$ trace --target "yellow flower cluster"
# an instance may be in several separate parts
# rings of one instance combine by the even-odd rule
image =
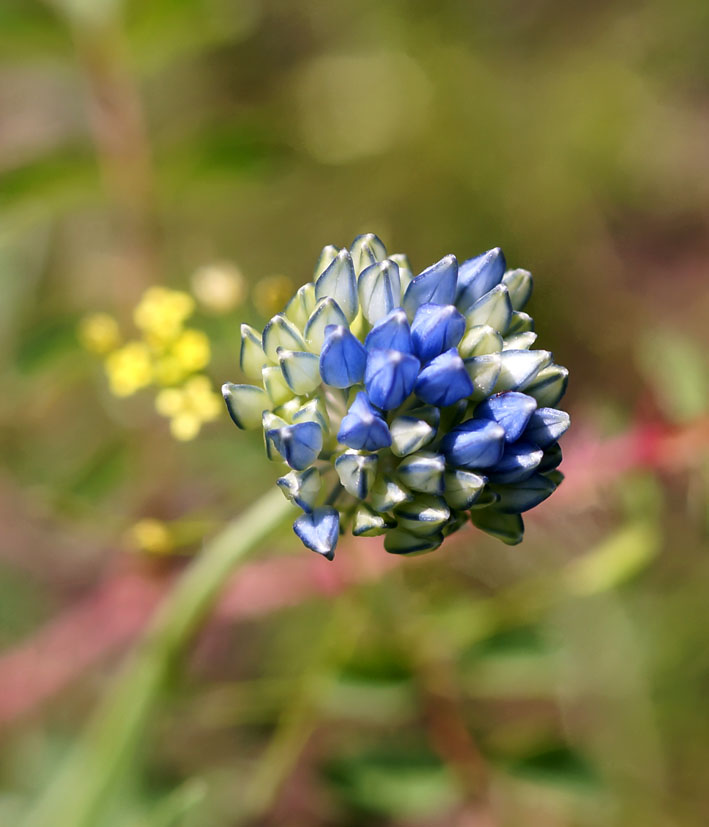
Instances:
[[[171,431],[175,438],[183,441],[193,439],[200,431],[202,424],[216,418],[221,408],[220,397],[213,391],[208,377],[200,372],[208,365],[211,355],[209,340],[203,331],[184,326],[195,310],[195,301],[188,293],[154,285],[146,290],[134,311],[133,319],[142,337],[122,343],[117,321],[105,313],[89,315],[79,325],[79,338],[85,348],[104,357],[104,365],[111,392],[118,397],[127,397],[150,385],[161,387],[156,399],[156,407],[159,413],[169,418]]]
[[[216,419],[222,411],[221,399],[212,389],[209,379],[204,375],[196,375],[191,378],[180,388],[164,388],[158,394],[155,402],[157,411],[164,416],[170,418],[170,430],[175,439],[185,441],[193,439],[198,433],[203,423]]]

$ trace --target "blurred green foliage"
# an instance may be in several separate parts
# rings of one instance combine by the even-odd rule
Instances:
[[[470,531],[460,543],[355,586],[251,619],[210,628],[189,662],[176,669],[170,692],[101,827],[230,827],[234,825],[469,825],[705,827],[709,803],[703,769],[709,760],[709,720],[704,713],[709,653],[704,613],[709,586],[708,313],[707,125],[709,6],[702,0],[621,4],[508,0],[503,3],[239,0],[5,0],[0,6],[0,410],[0,640],[8,650],[69,610],[106,575],[126,568],[157,577],[181,565],[176,559],[129,558],[122,537],[143,516],[186,527],[181,552],[200,550],[193,526],[218,527],[274,482],[257,436],[236,433],[226,416],[190,443],[175,443],[147,394],[120,401],[109,394],[99,364],[77,343],[76,324],[88,312],[108,310],[126,326],[144,287],[157,282],[188,290],[195,270],[218,260],[236,264],[250,284],[251,299],[226,317],[203,313],[198,322],[213,342],[212,379],[237,379],[238,321],[264,323],[263,280],[281,273],[299,285],[325,242],[346,244],[360,231],[375,231],[419,269],[450,251],[464,258],[499,243],[513,266],[529,267],[536,276],[533,310],[543,345],[571,370],[569,453],[578,450],[566,484],[580,496],[541,506],[522,547],[506,549]],[[53,774],[106,684],[110,664],[78,674],[67,690],[8,725],[0,768],[0,823],[12,825]],[[634,461],[614,470],[615,453],[586,450],[600,438],[621,440],[630,431]],[[285,528],[271,552],[285,557],[298,547]]]

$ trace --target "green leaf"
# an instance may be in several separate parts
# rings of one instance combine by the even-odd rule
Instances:
[[[332,762],[326,772],[334,788],[350,807],[363,811],[393,818],[424,818],[429,815],[443,812],[455,806],[461,798],[455,780],[448,769],[429,753],[417,749],[399,751],[382,749],[364,752]]]

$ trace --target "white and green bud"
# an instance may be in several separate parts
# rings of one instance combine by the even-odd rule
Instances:
[[[442,494],[444,490],[444,475],[446,467],[445,456],[429,451],[419,451],[403,458],[396,470],[398,478],[407,488],[415,492],[434,494]]]
[[[227,407],[232,419],[238,427],[245,430],[256,428],[261,424],[263,411],[272,408],[272,402],[264,389],[256,386],[241,384],[225,383],[222,387],[222,391]]]
[[[241,337],[240,366],[245,375],[252,379],[257,379],[261,378],[261,369],[269,364],[269,360],[264,351],[262,345],[262,337],[257,330],[247,324],[241,324]]]
[[[356,509],[354,513],[352,531],[353,535],[370,537],[384,534],[396,525],[396,521],[388,515],[379,513],[365,503],[361,503]]]
[[[351,495],[361,500],[366,500],[376,475],[378,461],[376,455],[362,453],[352,450],[348,450],[335,459],[335,468],[343,488]]]
[[[318,356],[307,352],[278,349],[278,355],[279,363],[286,383],[293,393],[303,395],[311,393],[320,385],[321,381]]]

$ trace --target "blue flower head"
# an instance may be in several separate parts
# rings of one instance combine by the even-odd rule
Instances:
[[[263,427],[267,455],[291,468],[277,481],[283,492],[302,512],[293,525],[304,545],[331,560],[339,535],[349,528],[357,536],[384,535],[385,548],[396,555],[429,552],[470,520],[479,529],[512,545],[523,539],[522,514],[546,499],[561,482],[559,439],[569,426],[569,415],[556,407],[566,390],[568,370],[555,364],[549,351],[534,349],[533,319],[524,311],[533,283],[527,270],[508,270],[503,252],[497,247],[459,264],[451,254],[414,276],[404,255],[390,255],[375,234],[358,236],[349,248],[324,247],[311,282],[300,287],[283,312],[273,317],[261,332],[242,324],[241,370],[253,384],[224,384],[223,391],[229,413],[239,429]]]

